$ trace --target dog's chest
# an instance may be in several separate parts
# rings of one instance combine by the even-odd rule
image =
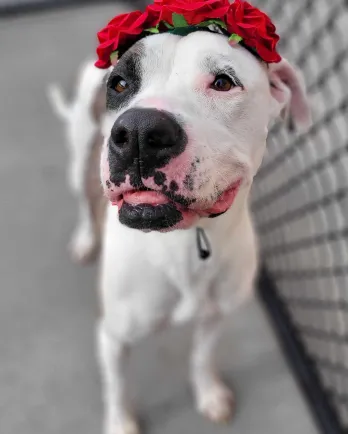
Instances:
[[[151,241],[152,255],[148,277],[153,287],[158,289],[157,297],[169,300],[174,295],[175,302],[167,313],[167,321],[175,324],[187,322],[203,312],[217,309],[218,304],[213,290],[221,268],[221,259],[218,251],[218,247],[213,240],[209,240],[212,251],[210,258],[202,259],[197,239],[197,233],[195,228],[190,230],[170,233],[168,237],[163,237],[163,234],[155,234],[156,241]],[[159,278],[159,274],[152,274],[151,269],[160,271],[164,279]],[[151,257],[151,251],[147,251],[148,257]],[[154,248],[157,252],[154,256]]]
[[[244,226],[239,228],[234,237],[220,224],[206,230],[212,252],[211,257],[205,260],[200,259],[196,238],[196,229],[181,231],[174,231],[164,234],[155,232],[145,233],[127,228],[118,221],[117,207],[108,207],[104,238],[104,246],[102,258],[102,276],[101,287],[103,299],[104,315],[115,333],[121,337],[132,340],[137,339],[169,323],[181,323],[202,315],[228,310],[228,306],[233,304],[246,277],[253,274],[253,266],[255,248],[249,221],[246,218]]]
[[[179,323],[185,322],[199,315],[209,314],[218,310],[220,302],[217,287],[223,273],[225,280],[229,280],[229,275],[232,270],[225,265],[231,262],[225,255],[224,246],[220,244],[210,231],[205,231],[204,235],[208,244],[199,242],[199,236],[195,228],[190,231],[186,231],[187,239],[181,244],[181,251],[182,257],[178,255],[173,263],[173,267],[170,276],[172,282],[174,282],[175,288],[179,295],[177,303],[171,317],[173,323]],[[209,256],[205,258],[201,248],[204,247],[204,252],[208,246]],[[176,249],[179,254],[180,249]]]

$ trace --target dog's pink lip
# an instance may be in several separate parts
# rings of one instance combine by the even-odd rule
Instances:
[[[120,209],[125,202],[131,205],[149,205],[156,206],[172,202],[165,194],[151,190],[129,190],[124,192],[111,200],[112,204],[116,206]],[[186,208],[179,204],[175,203],[176,207],[185,214],[193,213],[202,217],[226,212],[232,205],[239,190],[242,180],[240,178],[229,188],[222,193],[217,200],[211,207],[203,209],[195,208],[194,209]]]
[[[147,204],[155,206],[168,203],[169,199],[163,194],[159,192],[151,191],[139,191],[133,190],[135,191],[130,191],[123,194],[123,201],[131,205],[135,205]]]
[[[120,208],[123,204],[125,202],[131,205],[148,205],[157,206],[162,204],[166,204],[170,202],[168,198],[162,193],[150,190],[129,190],[120,195],[114,201],[113,199],[112,204],[117,206]]]
[[[228,210],[232,205],[238,192],[241,185],[242,180],[240,179],[234,183],[233,184],[233,185],[222,193],[212,207],[211,207],[204,211],[208,214],[219,214],[224,212]]]

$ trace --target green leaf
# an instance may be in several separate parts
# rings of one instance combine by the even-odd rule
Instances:
[[[157,27],[154,27],[150,28],[144,30],[147,32],[153,33],[155,34],[159,33],[159,31]]]
[[[226,30],[227,28],[226,24],[221,20],[217,19],[212,19],[205,21],[197,25],[200,27],[207,27],[212,24],[218,25],[220,27]]]
[[[172,17],[173,24],[175,28],[180,27],[187,27],[188,25],[188,24],[185,19],[184,16],[173,12]]]
[[[229,38],[229,40],[234,40],[239,43],[239,42],[243,40],[243,38],[237,34],[233,33]]]
[[[111,53],[110,57],[110,61],[113,62],[115,60],[117,60],[118,56],[118,51],[115,51]]]
[[[163,21],[163,24],[169,29],[173,29],[174,27],[167,22],[165,21]]]
[[[180,27],[169,30],[169,33],[181,36],[186,36],[191,33],[196,31],[199,30],[197,26],[189,26],[185,27]]]

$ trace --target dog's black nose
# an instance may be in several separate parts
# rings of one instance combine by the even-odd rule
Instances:
[[[166,164],[170,158],[178,155],[184,150],[187,139],[186,135],[183,129],[176,119],[169,113],[155,109],[149,108],[137,108],[127,110],[117,119],[111,131],[111,135],[110,152],[118,154],[120,158],[135,159],[137,156],[145,167],[150,165],[159,167],[161,163]]]

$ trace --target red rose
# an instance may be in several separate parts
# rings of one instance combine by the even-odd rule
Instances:
[[[266,62],[279,62],[281,59],[280,55],[276,52],[276,46],[279,39],[279,36],[275,33],[276,29],[268,16],[264,13],[247,2],[242,0],[235,0],[230,6],[225,18],[225,22],[229,33],[234,33],[242,37],[245,45],[255,50],[262,60]]]
[[[227,13],[229,6],[229,0],[208,0],[204,1],[186,0],[154,0],[154,4],[148,6],[147,10],[153,13],[159,14],[159,21],[164,21],[173,26],[173,21],[172,17],[174,13],[184,16],[186,22],[190,25],[198,24],[209,19],[220,19]]]
[[[123,46],[129,46],[137,41],[145,30],[151,29],[152,33],[160,33],[168,31],[167,27],[161,23],[165,22],[174,27],[184,27],[188,25],[196,25],[212,19],[220,20],[226,24],[228,34],[235,34],[242,38],[245,45],[253,50],[265,63],[278,62],[282,59],[275,49],[280,36],[275,33],[276,29],[267,15],[244,0],[235,0],[231,5],[228,0],[154,0],[154,4],[148,6],[144,13],[137,11],[120,15],[111,20],[107,26],[98,33],[99,45],[97,49],[98,59],[96,66],[100,68],[107,68],[111,65],[110,55]]]
[[[97,49],[98,58],[99,58],[95,65],[99,68],[105,69],[111,65],[110,56],[120,46],[126,43],[130,43],[137,40],[139,35],[147,28],[151,27],[157,24],[158,16],[145,12],[136,11],[124,14],[117,16],[110,21],[106,27],[99,31],[97,35],[100,43]]]

